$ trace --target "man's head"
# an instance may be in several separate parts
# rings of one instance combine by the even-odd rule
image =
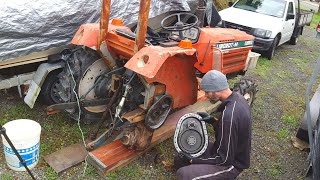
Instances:
[[[222,73],[216,70],[212,70],[210,71],[209,71],[204,75],[200,84],[201,89],[206,92],[206,97],[212,101],[223,100],[224,100],[232,93],[229,87],[226,76]]]

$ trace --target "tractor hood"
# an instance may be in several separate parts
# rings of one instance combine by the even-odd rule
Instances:
[[[220,16],[221,16],[222,20],[241,25],[253,28],[259,28],[267,30],[272,30],[271,27],[276,27],[280,25],[281,25],[282,19],[277,17],[271,16],[266,15],[237,8],[230,7],[219,12]]]

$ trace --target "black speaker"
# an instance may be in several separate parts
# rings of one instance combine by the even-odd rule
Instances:
[[[205,122],[201,121],[200,122],[201,117],[200,115],[193,113],[189,113],[184,115],[179,119],[179,120],[176,126],[174,137],[174,146],[178,153],[182,153],[187,154],[193,157],[197,157],[203,154],[206,150],[208,146],[208,136]]]

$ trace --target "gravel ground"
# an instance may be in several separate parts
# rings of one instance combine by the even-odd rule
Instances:
[[[307,84],[317,57],[320,55],[320,40],[315,39],[315,30],[305,29],[304,35],[300,37],[300,42],[295,46],[285,44],[279,47],[273,60],[270,61],[260,57],[256,70],[252,70],[246,73],[256,78],[259,85],[259,91],[253,107],[253,132],[251,162],[251,167],[243,172],[238,179],[303,179],[307,166],[307,152],[300,151],[292,147],[289,137],[294,136],[299,125],[299,121],[304,111],[304,96]],[[166,161],[171,164],[174,152],[172,138],[154,148],[146,154],[126,167],[107,176],[110,179],[174,179],[174,173],[169,167],[164,165]],[[0,91],[0,123],[4,119],[13,118],[19,118],[24,115],[32,117],[42,124],[50,119],[44,113],[44,106],[37,105],[34,110],[23,109],[16,117],[12,117],[15,115],[6,115],[6,112],[22,104],[22,99],[16,96],[15,88],[8,92]],[[61,175],[57,176],[48,166],[43,160],[43,155],[52,153],[56,149],[48,149],[42,152],[40,162],[32,171],[37,179],[102,179],[90,165],[88,168],[85,177],[79,178],[84,168],[84,163],[65,172]],[[29,179],[27,173],[23,172],[14,172],[7,167],[2,150],[0,152],[0,179]],[[47,135],[56,136],[63,139],[60,133],[50,134],[45,130],[41,137],[44,142]],[[67,139],[65,145],[70,144]],[[2,149],[2,143],[0,147]]]

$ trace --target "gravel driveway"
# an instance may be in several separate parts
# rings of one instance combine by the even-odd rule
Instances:
[[[256,78],[259,85],[259,91],[253,107],[253,133],[251,161],[251,167],[243,172],[238,179],[303,179],[307,166],[307,152],[300,151],[294,148],[291,144],[290,138],[295,135],[300,119],[303,115],[305,106],[304,99],[307,84],[318,56],[320,56],[320,40],[315,40],[315,30],[305,29],[303,36],[300,37],[298,44],[294,46],[287,44],[282,45],[277,50],[274,59],[270,61],[264,58],[260,58],[256,69],[246,73]],[[51,153],[63,146],[69,145],[76,142],[80,142],[82,138],[69,138],[80,134],[70,134],[69,130],[64,130],[63,126],[74,128],[76,127],[74,122],[58,122],[61,124],[51,127],[46,124],[52,121],[64,121],[64,117],[56,119],[46,116],[44,112],[45,107],[38,104],[34,110],[29,110],[13,89],[8,92],[0,91],[0,124],[9,120],[23,117],[37,120],[43,127],[42,142],[59,140],[59,144],[55,146],[42,146],[41,157],[39,164],[32,170],[37,179],[79,179],[78,177],[82,172],[84,167],[84,163],[67,171],[61,175],[57,175],[53,171],[43,160],[43,156]],[[174,151],[172,138],[154,148],[144,156],[133,162],[126,167],[107,176],[110,179],[174,179],[174,173],[167,164],[172,162]],[[14,172],[7,168],[2,150],[0,152],[0,179],[29,179],[27,173]],[[89,165],[85,176],[80,179],[100,179],[95,170]],[[7,113],[13,109],[18,109],[13,113]],[[2,143],[0,147],[2,149]]]

